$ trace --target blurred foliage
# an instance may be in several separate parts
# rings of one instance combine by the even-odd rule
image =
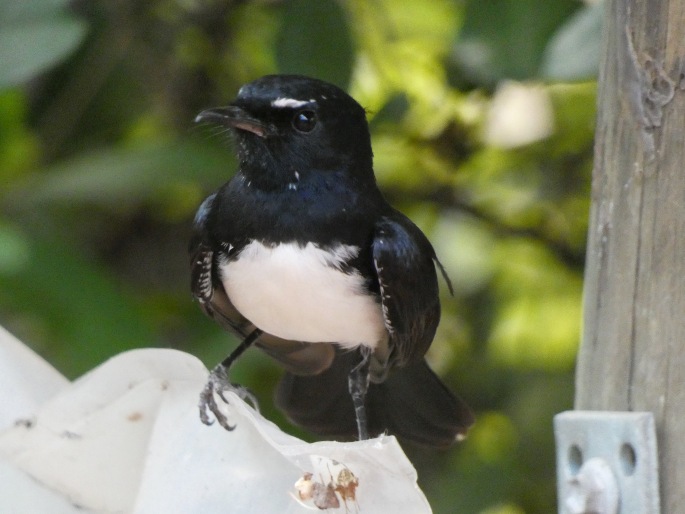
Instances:
[[[434,368],[477,410],[478,421],[467,441],[444,453],[407,447],[435,513],[529,514],[556,512],[552,415],[572,406],[574,356],[579,338],[581,287],[589,196],[595,99],[601,8],[572,0],[241,0],[90,0],[0,0],[0,322],[36,349],[71,379],[123,349],[147,346],[175,347],[194,353],[210,367],[224,357],[236,342],[201,314],[189,295],[186,249],[192,216],[201,199],[230,177],[236,166],[225,133],[199,131],[191,122],[200,109],[228,102],[242,83],[267,73],[290,72],[314,75],[346,87],[370,112],[378,180],[388,198],[426,230],[454,281],[455,297],[444,296],[443,320],[429,357]],[[486,138],[493,117],[500,84],[514,80],[543,94],[541,109],[551,121],[545,134],[526,144],[495,144]],[[297,434],[274,410],[268,399],[280,371],[260,352],[248,352],[235,369],[235,379],[255,389],[267,415]],[[524,118],[546,119],[541,112],[524,111]],[[518,116],[513,129],[523,131],[527,120]]]

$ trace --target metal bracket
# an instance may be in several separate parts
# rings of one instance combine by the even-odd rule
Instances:
[[[557,460],[558,505],[560,514],[660,514],[657,442],[653,414],[645,412],[567,411],[556,416],[554,420]]]

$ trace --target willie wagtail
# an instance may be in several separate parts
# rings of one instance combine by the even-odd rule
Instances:
[[[378,189],[373,172],[370,136],[364,108],[338,87],[316,79],[290,75],[269,75],[242,86],[231,105],[201,111],[195,122],[210,122],[229,128],[235,135],[239,165],[236,175],[202,203],[196,215],[190,250],[193,294],[206,314],[244,340],[212,373],[200,399],[201,420],[209,425],[208,409],[227,430],[232,428],[217,407],[215,395],[231,389],[252,399],[248,391],[229,382],[228,368],[250,345],[257,345],[287,370],[276,391],[276,403],[294,423],[324,436],[369,438],[386,430],[403,438],[431,446],[446,446],[464,435],[473,421],[473,413],[463,401],[454,396],[429,368],[423,358],[434,337],[440,316],[436,265],[447,278],[427,237],[405,216],[390,206]]]

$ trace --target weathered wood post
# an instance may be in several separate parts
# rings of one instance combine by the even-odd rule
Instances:
[[[685,0],[606,0],[603,57],[600,66],[598,112],[584,299],[584,326],[577,370],[575,408],[581,410],[648,411],[654,413],[658,439],[662,513],[685,513]]]

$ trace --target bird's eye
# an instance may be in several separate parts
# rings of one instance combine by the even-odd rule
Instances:
[[[317,119],[315,112],[311,110],[303,110],[297,112],[294,117],[292,121],[292,125],[297,131],[306,133],[312,131],[316,125]]]

